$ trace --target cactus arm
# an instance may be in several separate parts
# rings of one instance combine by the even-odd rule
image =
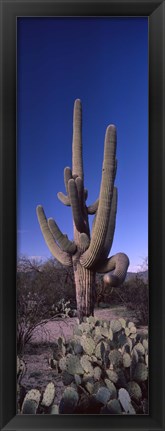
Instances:
[[[64,180],[66,191],[67,195],[68,193],[68,182],[72,177],[72,172],[70,168],[68,167],[67,166],[64,170]]]
[[[67,206],[71,206],[69,197],[67,196],[62,192],[58,192],[57,195],[58,199],[65,205]]]
[[[94,203],[87,207],[88,214],[92,215],[95,214],[98,208],[99,202],[99,197]]]
[[[90,240],[87,234],[85,233],[81,233],[80,236],[79,241],[79,245],[82,252],[84,252],[89,246]]]
[[[112,125],[107,128],[105,138],[104,155],[102,173],[102,178],[99,198],[99,202],[96,219],[89,248],[83,253],[80,259],[81,265],[87,268],[90,268],[95,265],[100,257],[105,240],[109,220],[113,188],[115,169],[116,138],[116,127]]]
[[[69,195],[72,209],[73,219],[77,230],[81,233],[85,231],[86,229],[80,206],[79,200],[78,193],[75,181],[74,179],[70,179],[68,183]]]
[[[102,250],[101,259],[107,258],[110,252],[112,246],[115,228],[116,219],[117,205],[117,189],[118,188],[114,187],[113,192],[112,202],[109,220],[108,228],[106,236],[104,245]]]
[[[109,284],[111,286],[115,287],[121,285],[125,279],[127,271],[129,264],[129,260],[126,254],[122,253],[117,253],[117,254],[105,260],[104,262],[97,266],[96,271],[99,273],[105,273],[104,278],[105,283]],[[108,273],[111,271],[114,271],[113,274]]]
[[[75,174],[81,178],[84,179],[83,170],[82,147],[82,115],[81,100],[77,99],[74,104],[73,125],[73,131],[72,152],[72,172],[74,176]]]
[[[43,236],[48,247],[53,256],[60,262],[64,265],[68,266],[72,266],[72,261],[71,256],[67,253],[61,250],[57,244],[55,242],[52,234],[49,228],[47,220],[43,209],[41,205],[37,206],[37,213],[38,219]]]
[[[70,168],[68,167],[67,166],[64,170],[64,181],[67,195],[66,196],[63,192],[59,192],[57,195],[58,198],[64,205],[69,206],[70,206],[70,200],[68,196],[68,182],[70,178],[71,180],[72,176],[72,172]]]
[[[78,194],[79,202],[82,208],[83,208],[84,198],[84,193],[83,182],[81,178],[79,177],[78,176],[75,180],[76,185]]]
[[[67,236],[63,234],[54,220],[55,219],[49,218],[48,221],[48,225],[51,232],[55,240],[59,245],[62,251],[69,252],[67,253],[73,254],[75,253],[77,249],[76,244],[72,241],[69,240]]]

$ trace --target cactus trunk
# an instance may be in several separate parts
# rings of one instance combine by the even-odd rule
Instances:
[[[73,265],[74,270],[74,274],[76,293],[77,311],[77,315],[79,319],[80,322],[82,322],[84,316],[87,316],[94,315],[95,293],[95,272],[89,269],[84,268],[80,263],[81,262],[78,262]]]

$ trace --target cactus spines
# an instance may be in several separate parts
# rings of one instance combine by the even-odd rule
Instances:
[[[95,274],[98,272],[104,274],[104,281],[113,287],[118,286],[124,281],[129,263],[128,257],[123,253],[118,253],[114,256],[108,258],[112,244],[114,235],[117,207],[117,190],[114,184],[117,169],[116,150],[116,128],[113,124],[108,126],[105,134],[104,153],[102,169],[102,176],[99,197],[93,204],[87,206],[86,201],[88,193],[84,186],[84,178],[82,148],[82,108],[80,99],[76,99],[74,104],[73,121],[72,162],[72,167],[66,167],[64,170],[64,179],[66,194],[59,192],[57,196],[64,205],[71,207],[73,220],[74,241],[70,241],[66,235],[63,235],[56,223],[53,219],[47,219],[41,205],[37,206],[37,213],[38,219],[45,241],[54,257],[64,265],[73,267],[76,291],[77,311],[78,319],[82,322],[84,316],[89,316],[94,314],[95,294]],[[90,230],[88,216],[95,213],[91,233]]]

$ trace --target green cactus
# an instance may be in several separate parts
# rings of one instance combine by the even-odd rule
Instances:
[[[26,399],[23,404],[21,413],[24,414],[36,414],[38,406],[37,402],[35,400],[31,399]]]
[[[127,414],[136,414],[136,412],[134,408],[131,403],[131,399],[129,394],[127,390],[123,388],[121,388],[120,390],[119,388],[118,397],[120,402],[124,410]]]
[[[80,360],[81,365],[83,369],[85,372],[91,374],[89,375],[93,375],[93,368],[90,361],[89,360],[87,355],[83,355]]]
[[[115,386],[113,382],[108,379],[105,379],[105,382],[108,389],[110,393],[110,397],[112,398],[116,398],[117,396],[117,391]]]
[[[128,382],[127,390],[128,390],[130,397],[136,400],[136,399],[139,400],[142,396],[142,392],[140,387],[137,382],[133,381],[129,381],[131,382]]]
[[[67,341],[62,337],[58,337],[58,342],[53,344],[53,354],[57,354],[57,349],[63,349],[62,356],[55,360],[57,372],[66,388],[62,396],[59,406],[54,404],[55,392],[55,387],[53,382],[48,384],[45,390],[41,394],[39,390],[33,389],[26,394],[23,404],[18,392],[18,411],[22,414],[67,414],[71,413],[78,414],[98,413],[103,414],[147,414],[148,358],[148,340],[146,339],[141,342],[142,337],[135,339],[131,339],[132,332],[126,337],[126,343],[119,347],[118,339],[125,330],[125,324],[124,319],[119,319],[123,329],[114,333],[113,343],[109,338],[109,333],[102,335],[102,340],[97,343],[94,339],[96,330],[109,329],[114,326],[114,321],[97,320],[92,316],[84,318],[82,323],[76,326],[82,328],[81,335],[74,335],[73,338]],[[20,367],[20,358],[17,359],[17,366],[18,372]],[[127,322],[127,328],[130,329],[135,326]],[[83,348],[80,342],[83,341]]]
[[[112,350],[109,354],[110,363],[115,367],[116,367],[120,366],[123,361],[122,355],[121,352],[120,353],[117,349],[113,349],[115,350]]]
[[[86,354],[91,356],[93,353],[95,348],[95,344],[94,340],[90,337],[91,338],[87,338],[84,334],[81,339],[81,344],[84,350],[84,351]]]
[[[32,390],[28,391],[24,399],[22,406],[21,413],[24,414],[36,414],[36,412],[38,408],[41,396],[41,394],[39,390],[35,389],[30,389]]]
[[[138,362],[135,369],[134,374],[134,380],[138,382],[142,382],[147,380],[148,376],[148,371],[147,366],[143,363]]]
[[[64,392],[61,399],[59,406],[59,413],[62,414],[68,414],[73,413],[77,405],[79,398],[77,391],[73,388],[71,387],[67,387]]]
[[[105,137],[104,154],[100,192],[98,199],[92,205],[86,205],[87,191],[84,187],[84,177],[82,153],[82,112],[81,103],[78,98],[74,103],[73,126],[72,161],[72,170],[68,166],[64,170],[64,181],[66,190],[66,194],[59,192],[57,196],[64,205],[71,207],[73,219],[74,241],[70,241],[67,236],[62,233],[55,221],[51,218],[47,219],[41,204],[37,208],[37,214],[40,227],[47,245],[55,258],[64,265],[73,267],[75,280],[76,292],[77,309],[80,322],[83,320],[83,316],[89,316],[94,314],[95,294],[95,276],[96,272],[104,274],[104,281],[111,286],[119,286],[124,281],[129,263],[128,257],[123,253],[119,253],[109,258],[109,253],[111,249],[115,229],[115,225],[117,206],[117,190],[114,184],[117,166],[116,155],[116,127],[113,125],[108,126],[106,132]],[[93,222],[91,234],[90,232],[88,216],[95,214]]]
[[[83,370],[82,366],[78,357],[74,355],[71,355],[67,357],[66,364],[66,369],[68,373],[72,375],[77,374],[84,374],[84,370]]]
[[[46,387],[45,391],[44,392],[42,402],[41,404],[46,407],[50,407],[54,400],[55,394],[55,387],[53,383],[51,381]]]

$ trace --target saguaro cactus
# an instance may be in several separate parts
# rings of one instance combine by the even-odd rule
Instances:
[[[95,277],[96,273],[103,273],[105,282],[112,286],[119,286],[124,281],[129,263],[128,257],[123,253],[119,253],[109,258],[108,256],[112,245],[115,227],[117,204],[117,189],[114,184],[117,166],[116,155],[116,128],[113,124],[108,126],[105,135],[104,154],[102,170],[102,177],[99,198],[92,204],[87,206],[86,202],[88,193],[84,186],[83,158],[82,157],[82,113],[81,102],[78,98],[74,104],[73,127],[72,158],[72,171],[68,166],[64,170],[64,181],[66,190],[66,194],[59,192],[57,195],[60,201],[65,205],[71,207],[73,219],[74,241],[70,241],[67,236],[62,233],[55,221],[51,218],[47,219],[41,205],[37,206],[37,214],[39,223],[45,240],[53,256],[64,265],[73,266],[76,291],[77,310],[80,321],[86,316],[93,315],[94,311],[95,295]],[[91,235],[90,232],[88,216],[95,214],[93,221]]]

